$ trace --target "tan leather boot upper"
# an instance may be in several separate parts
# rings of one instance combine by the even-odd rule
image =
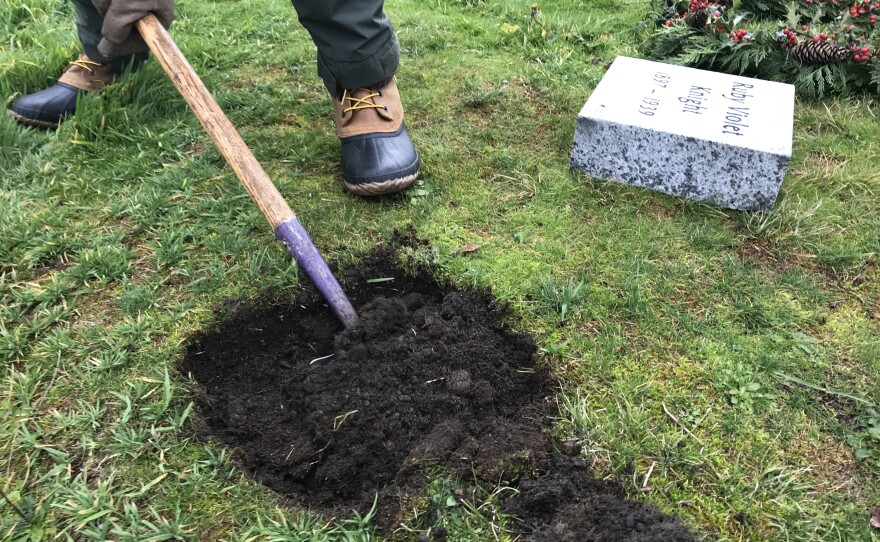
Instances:
[[[96,91],[113,82],[117,76],[110,66],[93,61],[84,54],[70,64],[61,76],[58,81],[67,84],[84,91]]]
[[[336,132],[341,139],[359,135],[379,133],[394,133],[400,128],[403,122],[403,108],[394,78],[391,78],[380,86],[372,88],[361,88],[350,90],[345,90],[342,95],[333,98],[335,113]]]

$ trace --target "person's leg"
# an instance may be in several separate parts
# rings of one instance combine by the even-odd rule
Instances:
[[[383,0],[292,0],[302,24],[309,32],[318,50],[318,72],[332,96],[345,90],[373,85],[391,77],[397,68],[399,60],[399,49],[396,36],[389,20],[383,9]]]
[[[83,53],[91,60],[111,67],[117,75],[130,65],[135,69],[149,57],[147,52],[116,58],[109,58],[101,54],[97,48],[102,36],[101,31],[103,23],[103,16],[95,9],[90,0],[71,0],[75,7],[76,15],[76,24],[79,38],[82,45]]]
[[[21,123],[46,128],[56,128],[64,117],[74,114],[78,93],[98,90],[110,83],[128,67],[135,69],[149,56],[145,53],[110,59],[99,53],[96,47],[100,41],[103,18],[97,11],[89,0],[71,0],[75,7],[77,28],[84,54],[70,64],[55,85],[32,94],[21,97],[11,104],[9,111],[12,116]]]
[[[318,73],[332,97],[335,111],[336,131],[341,140],[342,172],[346,187],[352,192],[363,195],[375,195],[393,192],[410,186],[419,175],[419,159],[403,121],[403,110],[394,77],[399,61],[399,47],[396,35],[383,8],[384,0],[292,0],[302,24],[309,32],[317,48]]]

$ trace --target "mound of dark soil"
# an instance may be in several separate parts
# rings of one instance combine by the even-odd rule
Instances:
[[[324,303],[307,290],[290,303],[259,308],[236,308],[218,328],[196,340],[180,367],[203,386],[200,408],[208,433],[238,450],[246,471],[293,503],[329,515],[368,511],[379,494],[376,522],[389,534],[401,520],[400,500],[423,492],[422,466],[435,464],[486,484],[519,485],[520,494],[504,506],[521,519],[524,539],[542,542],[552,540],[692,540],[679,520],[660,514],[655,508],[623,499],[619,490],[594,480],[577,460],[553,458],[551,442],[541,427],[552,392],[547,371],[535,364],[535,346],[527,336],[510,332],[501,324],[501,310],[488,295],[449,291],[423,274],[411,277],[391,264],[395,260],[386,253],[344,273],[343,285],[362,317],[359,327],[343,331]]]
[[[620,490],[616,485],[593,478],[581,460],[567,458],[554,458],[552,469],[536,479],[524,478],[518,484],[519,495],[504,504],[506,511],[525,520],[521,527],[525,540],[533,542],[692,542],[694,538],[677,517],[666,515],[656,508],[636,501],[622,499]]]

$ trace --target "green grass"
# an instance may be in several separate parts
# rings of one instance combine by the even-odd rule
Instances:
[[[410,224],[430,244],[411,255],[437,264],[440,274],[460,284],[487,287],[516,310],[511,325],[536,336],[545,358],[562,378],[556,433],[580,441],[597,476],[620,478],[631,495],[679,514],[707,540],[879,540],[869,526],[867,509],[880,503],[880,278],[877,265],[880,251],[880,101],[860,96],[797,104],[793,163],[773,213],[739,213],[570,174],[567,162],[575,115],[616,54],[637,55],[640,37],[632,30],[650,7],[648,3],[562,0],[540,4],[541,26],[530,19],[528,3],[455,0],[400,0],[386,5],[400,36],[404,54],[399,77],[411,130],[425,167],[416,189],[377,201],[350,197],[340,186],[329,104],[314,73],[312,44],[286,1],[252,0],[244,2],[181,2],[173,34],[328,258],[345,264]],[[269,286],[285,296],[297,289],[298,271],[158,66],[154,62],[104,93],[82,99],[77,115],[53,133],[22,129],[0,114],[0,446],[2,489],[12,503],[0,505],[0,538],[14,540],[372,540],[368,518],[344,517],[328,523],[283,507],[272,493],[244,476],[221,444],[193,439],[193,385],[173,373],[187,338],[216,319],[213,308],[227,299],[251,300]],[[0,1],[0,91],[6,101],[49,84],[77,50],[70,5],[56,0]],[[439,472],[424,502],[415,502],[401,540],[443,525],[460,540],[493,540],[504,520],[489,497],[465,504],[448,500],[455,488]]]

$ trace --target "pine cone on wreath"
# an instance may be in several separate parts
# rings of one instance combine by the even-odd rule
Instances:
[[[792,58],[801,62],[820,65],[844,61],[851,57],[851,52],[845,47],[823,41],[814,42],[812,41],[806,41],[793,44],[785,42],[782,47]]]
[[[707,10],[700,10],[686,16],[683,21],[689,26],[693,28],[699,29],[705,27],[709,19],[709,15]]]

